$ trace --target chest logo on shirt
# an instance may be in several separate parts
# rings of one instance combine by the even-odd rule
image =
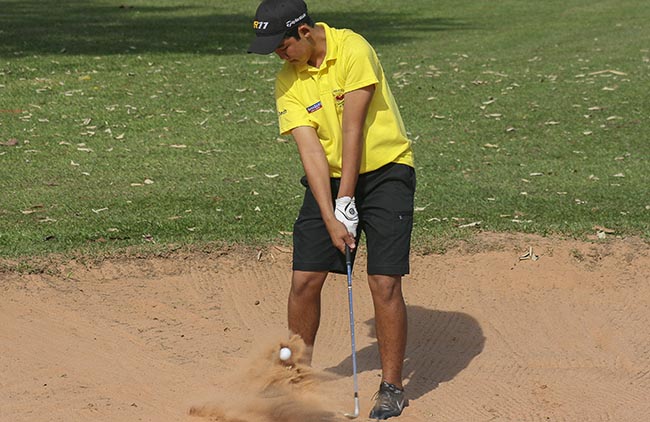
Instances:
[[[308,112],[309,113],[313,113],[319,110],[323,107],[321,101],[318,101],[318,102],[312,105],[307,107],[306,109]]]
[[[332,92],[333,98],[334,96],[335,105],[338,110],[342,110],[344,103],[344,101],[345,93],[343,89],[334,89]]]

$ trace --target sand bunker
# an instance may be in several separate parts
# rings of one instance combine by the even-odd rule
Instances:
[[[277,349],[286,337],[286,304],[290,275],[290,253],[281,247],[262,250],[229,249],[212,255],[200,254],[161,258],[106,261],[96,265],[71,262],[58,265],[53,272],[28,275],[0,274],[0,420],[15,422],[113,422],[136,421],[160,422],[339,421],[353,407],[346,277],[330,277],[323,290],[322,321],[313,356],[313,368],[284,368],[277,360]],[[638,422],[648,419],[650,390],[650,250],[639,238],[584,242],[519,235],[482,234],[443,255],[413,256],[412,274],[403,281],[409,316],[409,339],[404,370],[406,391],[411,403],[399,422],[550,421],[591,421]],[[381,377],[374,329],[373,313],[361,249],[354,274],[354,290],[361,416],[367,415]],[[531,250],[539,259],[519,259]]]

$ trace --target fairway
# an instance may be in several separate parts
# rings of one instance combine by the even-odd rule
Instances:
[[[312,368],[303,373],[284,373],[277,359],[256,356],[261,348],[279,349],[286,333],[293,225],[304,194],[301,162],[293,139],[279,135],[272,81],[283,62],[277,57],[245,54],[253,33],[250,24],[259,0],[131,0],[0,0],[0,422],[51,422],[337,422],[352,409],[352,372],[346,278],[332,275],[324,287],[322,320]],[[412,143],[417,177],[411,269],[402,286],[410,318],[404,374],[409,405],[397,422],[642,422],[650,412],[650,283],[650,96],[650,4],[647,0],[475,1],[307,0],[311,16],[334,27],[355,29],[375,47]],[[370,295],[366,281],[366,243],[362,237],[353,277],[361,421],[365,420],[381,377]],[[280,373],[292,381],[289,390],[268,391],[260,386]]]
[[[248,25],[257,2],[170,1],[138,1],[124,7],[103,0],[58,2],[3,0],[0,28],[0,256],[23,257],[53,253],[112,253],[132,246],[155,254],[187,245],[240,242],[247,244],[287,244],[302,193],[300,161],[293,141],[278,135],[272,81],[282,62],[277,57],[245,54],[253,34]],[[594,226],[603,226],[625,236],[647,236],[650,231],[648,109],[647,87],[650,83],[649,2],[634,0],[529,2],[514,0],[495,2],[409,2],[406,6],[385,0],[368,5],[360,0],[313,3],[312,14],[336,27],[351,27],[376,46],[414,148],[417,175],[414,245],[424,251],[444,252],[448,240],[470,237],[476,229],[583,237],[594,234]]]

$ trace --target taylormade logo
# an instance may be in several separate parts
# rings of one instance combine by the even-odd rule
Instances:
[[[306,13],[303,13],[303,14],[296,18],[292,20],[287,21],[286,23],[286,27],[290,27],[292,26],[306,17]]]

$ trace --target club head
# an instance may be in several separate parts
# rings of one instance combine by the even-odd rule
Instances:
[[[356,410],[353,414],[347,413],[346,413],[343,415],[349,419],[355,419],[359,416],[359,412],[357,411]]]
[[[349,419],[354,419],[358,417],[359,415],[359,401],[358,396],[356,396],[354,401],[355,403],[354,412],[352,413],[344,413],[344,416],[348,418]]]

